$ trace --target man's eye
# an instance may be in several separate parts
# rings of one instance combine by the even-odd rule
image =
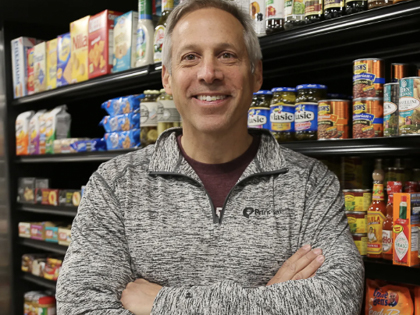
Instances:
[[[222,56],[222,58],[227,59],[233,58],[234,56],[230,53],[223,53]]]
[[[195,60],[196,56],[192,54],[189,54],[183,57],[185,58],[182,59],[189,61]]]

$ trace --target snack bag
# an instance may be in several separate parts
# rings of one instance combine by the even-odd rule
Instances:
[[[32,155],[36,154],[40,154],[40,117],[47,111],[45,110],[40,110],[32,117],[29,123],[29,154]]]
[[[46,124],[48,116],[50,112],[45,112],[44,114],[40,115],[39,120],[39,154],[45,154],[46,152]]]
[[[132,96],[121,97],[112,99],[105,102],[100,106],[107,111],[109,115],[113,116],[117,115],[126,114],[136,111],[140,108],[140,101],[143,97],[143,95],[130,95]]]
[[[132,113],[114,116],[105,116],[100,123],[104,128],[106,132],[127,131],[132,129],[136,129],[140,128],[140,112],[136,112]]]
[[[27,95],[31,95],[34,94],[34,47],[27,49]]]
[[[105,134],[105,138],[107,146],[107,150],[112,150],[125,149],[132,148],[140,146],[140,130],[138,129],[134,129],[134,130],[119,132],[107,133]]]
[[[113,66],[114,64],[113,72],[123,71],[135,67],[136,57],[136,41],[138,18],[138,13],[134,11],[130,11],[120,16],[115,19],[114,36],[114,57]]]
[[[32,47],[37,43],[35,38],[20,37],[11,41],[12,59],[13,86],[14,98],[22,97],[27,95],[27,80],[28,76],[27,69],[27,53],[28,49]]]
[[[71,82],[74,83],[80,82],[88,80],[88,26],[90,15],[71,23],[70,25],[71,45],[71,64],[72,68],[71,77]]]
[[[415,311],[414,315],[420,315],[420,287],[416,286],[414,289],[414,299]]]
[[[394,285],[388,285],[381,281],[366,279],[366,302],[365,313],[366,315],[375,314],[413,315],[413,302],[408,288]]]
[[[54,89],[56,88],[57,80],[57,52],[58,40],[57,38],[47,42],[47,90]]]
[[[36,93],[41,92],[46,90],[46,83],[47,79],[46,68],[46,44],[47,43],[43,42],[41,43],[36,45],[34,49],[34,92]]]
[[[57,107],[48,113],[46,117],[45,134],[45,143],[46,153],[54,154],[54,140],[59,139],[64,139],[69,137],[71,120],[71,115],[65,111],[68,109],[66,105],[62,105]]]
[[[57,53],[57,79],[56,83],[57,87],[64,86],[71,82],[71,71],[72,67],[71,60],[71,38],[70,33],[67,33],[57,37],[58,42]]]
[[[32,117],[35,113],[34,111],[26,111],[28,112],[24,112],[17,116],[16,123],[15,123],[16,145],[16,155],[27,155],[29,151],[29,124]]]

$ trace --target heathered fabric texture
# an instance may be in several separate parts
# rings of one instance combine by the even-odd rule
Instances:
[[[322,163],[280,146],[268,132],[253,130],[249,133],[262,133],[259,151],[228,196],[220,221],[215,215],[210,200],[197,175],[180,153],[176,141],[177,130],[171,129],[162,134],[156,145],[118,157],[104,164],[91,176],[72,228],[72,238],[57,285],[57,296],[58,315],[97,315],[132,314],[118,301],[127,283],[140,277],[163,286],[155,300],[152,315],[225,314],[257,315],[262,314],[313,314],[358,315],[363,295],[364,268],[362,260],[352,239],[345,216],[343,197],[337,178]],[[326,260],[313,278],[265,286],[286,260],[306,243],[323,249]]]

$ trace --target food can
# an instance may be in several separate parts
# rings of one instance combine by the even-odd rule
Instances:
[[[417,181],[406,181],[404,185],[404,193],[419,192],[419,188],[418,183]]]
[[[353,98],[383,97],[383,86],[385,82],[385,64],[382,59],[374,58],[366,58],[354,60],[353,65]]]
[[[348,212],[367,212],[369,207],[371,203],[372,197],[371,191],[367,189],[347,189],[343,191],[345,199],[345,210]]]
[[[349,136],[349,127],[348,123],[349,117],[349,107],[350,101],[341,99],[332,99],[330,100],[322,100],[318,102],[318,140],[331,139],[347,139]]]
[[[354,234],[363,234],[367,233],[367,216],[366,212],[355,212],[351,211],[353,212],[346,212],[346,214],[351,233]]]
[[[383,137],[383,98],[358,98],[353,100],[353,138],[366,138]]]
[[[408,77],[400,80],[399,85],[399,135],[416,135],[420,134],[420,77]]]
[[[391,82],[395,82],[398,83],[400,79],[409,76],[410,70],[410,65],[405,63],[392,63],[391,66]]]
[[[367,255],[367,245],[368,241],[367,234],[354,234],[353,237],[353,239],[357,248],[359,251],[360,255],[365,256]]]
[[[402,186],[402,182],[400,181],[388,181],[387,184],[387,194],[389,195],[393,195],[395,193],[401,193],[403,188]]]
[[[398,110],[399,92],[399,83],[388,83],[384,85],[384,95],[383,114],[384,118],[383,123],[384,137],[398,136],[398,124],[399,114]]]

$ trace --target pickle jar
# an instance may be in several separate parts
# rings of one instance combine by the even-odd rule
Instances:
[[[347,0],[346,3],[346,13],[347,15],[356,13],[360,12],[365,11],[367,10],[368,2],[367,0]]]
[[[295,88],[287,87],[278,87],[272,89],[273,97],[271,102],[270,113],[270,123],[271,131],[273,135],[277,141],[282,142],[290,141],[294,139],[294,116],[295,112],[296,90]]]
[[[296,87],[297,93],[295,112],[295,136],[296,140],[317,140],[318,118],[318,101],[326,98],[327,87],[325,85],[317,84],[303,84]]]
[[[255,93],[256,98],[256,102],[252,104],[249,110],[248,115],[248,128],[266,129],[270,130],[270,109],[272,98],[272,92],[268,90],[261,90]]]
[[[324,19],[324,14],[323,9],[324,11],[324,6],[323,4],[324,0],[304,0],[305,4],[305,24],[311,24],[317,22],[318,22]]]
[[[144,90],[144,97],[141,101],[140,108],[140,137],[141,143],[143,147],[155,143],[158,137],[158,133],[157,129],[158,125],[157,116],[158,104],[157,100],[160,94],[159,90]]]
[[[166,93],[165,89],[161,89],[160,92],[161,93],[158,98],[157,120],[158,122],[158,135],[159,135],[166,130],[170,128],[177,127],[181,127],[181,118],[179,113],[174,103],[172,95]]]
[[[258,103],[258,100],[257,93],[253,93],[253,96],[252,101],[250,107],[256,107]]]
[[[326,20],[343,16],[345,13],[345,1],[343,0],[337,2],[336,0],[324,0],[324,16]]]

